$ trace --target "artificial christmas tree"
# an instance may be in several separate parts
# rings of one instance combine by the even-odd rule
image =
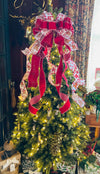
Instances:
[[[26,73],[23,78],[20,86],[21,88],[21,95],[19,98],[17,117],[16,119],[15,126],[12,136],[13,141],[16,146],[22,153],[26,153],[28,157],[32,158],[38,170],[43,172],[47,174],[52,173],[51,168],[56,171],[61,170],[63,163],[66,167],[66,172],[69,172],[67,166],[74,166],[78,162],[82,160],[85,156],[83,152],[89,139],[89,130],[84,121],[85,111],[84,102],[82,98],[84,93],[80,90],[80,85],[84,85],[84,80],[80,79],[79,72],[75,62],[72,61],[71,58],[72,51],[77,50],[77,45],[70,39],[74,31],[71,19],[60,13],[57,16],[56,13],[52,14],[45,11],[39,16],[36,19],[35,27],[33,28],[33,32],[35,36],[35,41],[30,47],[23,50],[23,53],[27,55],[26,68]]]

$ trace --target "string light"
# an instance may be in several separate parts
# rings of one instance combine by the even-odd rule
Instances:
[[[39,161],[36,161],[37,164],[39,164]]]
[[[48,0],[48,5],[52,6],[50,5],[52,5],[52,0]]]
[[[36,118],[38,118],[38,115],[36,115]]]
[[[45,130],[45,127],[42,127],[42,130]]]
[[[26,125],[27,123],[26,122],[22,123]],[[24,115],[24,114],[23,113],[23,115]]]
[[[33,156],[33,152],[29,153],[29,156],[32,157]]]
[[[70,109],[73,110],[72,106]]]
[[[48,103],[47,101],[46,105],[50,104]]]
[[[53,57],[52,55],[52,59],[55,59],[54,55]]]
[[[40,141],[42,145],[43,141],[43,140]]]
[[[27,105],[27,103],[24,103],[25,108]]]
[[[26,136],[28,135],[28,132],[25,132]]]
[[[73,113],[70,111],[67,113],[71,115]]]
[[[45,118],[44,122],[46,123],[47,121]]]
[[[16,134],[13,134],[13,137],[16,137]]]
[[[58,51],[59,50],[55,50],[56,54]]]
[[[40,144],[41,143],[36,144],[39,146]]]

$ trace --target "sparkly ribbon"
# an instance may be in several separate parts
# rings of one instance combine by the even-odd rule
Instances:
[[[68,61],[69,68],[73,73],[73,77],[74,75],[75,80],[72,84],[71,89],[72,87],[72,98],[80,107],[84,107],[85,103],[83,99],[78,96],[79,95],[74,92],[77,90],[77,89],[79,85],[85,85],[85,81],[81,79],[80,78],[79,71],[77,65],[75,63],[75,61],[74,63],[71,59],[69,60]]]
[[[22,50],[22,53],[26,55],[27,55],[26,62],[26,72],[23,77],[20,84],[21,94],[19,97],[20,100],[23,101],[25,100],[28,95],[27,89],[25,84],[25,80],[27,80],[31,69],[31,65],[29,61],[29,59],[30,53],[29,55],[30,51],[31,47],[32,49],[33,44],[28,48],[30,49],[26,48],[25,50]]]
[[[34,114],[36,114],[38,110],[38,109],[33,106],[33,105],[37,103],[43,95],[45,91],[46,87],[45,75],[43,69],[43,61],[44,57],[46,57],[48,62],[48,65],[52,67],[48,76],[48,79],[51,84],[55,86],[60,97],[66,103],[59,109],[62,114],[66,112],[70,107],[70,102],[68,96],[65,94],[60,92],[62,77],[65,79],[67,87],[68,83],[65,74],[64,74],[67,68],[67,62],[70,66],[70,55],[71,51],[77,50],[77,46],[70,38],[74,31],[72,26],[72,22],[70,18],[66,17],[66,15],[59,13],[56,19],[56,21],[53,20],[53,16],[52,13],[44,12],[39,16],[36,19],[35,27],[33,28],[33,32],[35,36],[36,40],[34,44],[33,44],[30,49],[27,48],[22,52],[28,56],[32,55],[31,69],[28,78],[28,87],[37,87],[38,83],[37,82],[38,76],[39,78],[39,86],[40,94],[34,97],[30,100],[29,107],[29,111]],[[50,57],[50,53],[53,43],[53,39],[56,44],[57,44],[60,56],[61,56],[60,61],[60,63],[58,67],[54,65],[49,62]],[[80,81],[80,79],[76,77],[76,70],[72,70],[74,75],[75,79],[77,79],[78,86],[79,84],[83,84],[81,79]],[[56,84],[53,83],[52,78],[51,79],[52,74],[56,74]],[[76,91],[74,90],[73,90],[75,86],[75,80],[72,86],[72,91]],[[66,47],[65,52],[64,50],[64,53],[62,48],[64,44]],[[63,69],[63,61],[65,64],[65,68],[63,72]]]

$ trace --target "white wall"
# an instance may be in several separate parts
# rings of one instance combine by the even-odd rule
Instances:
[[[91,39],[90,44],[90,48],[89,59],[88,66],[87,81],[87,88],[89,92],[95,89],[94,85],[95,79],[95,72],[96,68],[100,68],[100,0],[95,0],[94,11],[93,17],[92,28]]]

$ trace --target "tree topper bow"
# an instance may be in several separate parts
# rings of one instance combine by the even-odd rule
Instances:
[[[40,94],[32,98],[31,99],[29,103],[29,111],[34,114],[36,114],[38,110],[38,109],[32,106],[38,102],[45,92],[46,86],[45,74],[43,68],[43,61],[44,57],[47,57],[48,65],[52,64],[51,65],[51,70],[48,77],[49,77],[49,82],[55,86],[60,97],[64,102],[65,100],[65,104],[59,109],[62,114],[66,112],[70,107],[70,103],[69,98],[66,94],[60,92],[62,77],[66,80],[66,85],[67,84],[67,80],[64,74],[66,69],[67,69],[67,62],[70,66],[70,63],[74,65],[75,64],[75,68],[77,69],[77,67],[75,63],[74,62],[70,60],[70,55],[71,51],[73,51],[77,49],[77,44],[74,43],[70,38],[74,31],[71,19],[65,15],[61,13],[59,13],[55,21],[54,21],[52,13],[44,11],[40,16],[36,17],[35,27],[33,29],[33,33],[35,36],[36,40],[34,44],[32,44],[31,48],[27,48],[24,50],[22,52],[29,57],[29,55],[32,55],[31,69],[28,78],[28,87],[37,87],[38,83],[37,82],[38,76],[39,78],[39,88]],[[53,41],[57,44],[60,56],[60,62],[58,67],[57,67],[49,62],[50,55],[49,57],[48,54],[49,51],[49,55],[53,44]],[[53,73],[56,74],[56,84],[53,83],[50,77]],[[77,79],[77,88],[80,83],[85,84],[79,78],[79,73],[78,75],[78,79],[76,76],[77,74],[73,76]],[[65,50],[63,53],[63,48],[64,44],[66,46],[67,52]],[[63,61],[65,64],[65,69],[63,72]],[[73,74],[77,73],[76,70],[73,70]],[[28,60],[27,58],[28,65],[29,64],[30,64]]]

